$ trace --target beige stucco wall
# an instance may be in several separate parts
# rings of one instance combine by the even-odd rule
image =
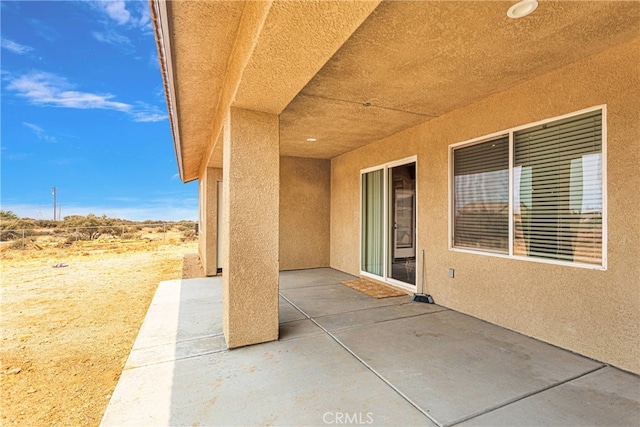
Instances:
[[[331,267],[354,274],[359,272],[359,170],[410,155],[418,154],[418,204],[419,250],[426,250],[426,291],[434,296],[435,302],[636,373],[640,373],[640,217],[640,93],[640,38],[535,79],[413,128],[333,159],[331,181]],[[448,247],[448,145],[602,104],[607,104],[608,269],[604,271],[523,261],[451,251]],[[455,279],[448,278],[448,268],[455,268]]]
[[[217,223],[217,203],[218,197],[217,182],[222,180],[222,170],[217,168],[206,168],[205,172],[199,181],[199,245],[198,245],[200,260],[206,276],[213,276],[217,274],[217,268],[222,266],[217,266],[217,240],[218,236]]]
[[[276,115],[235,108],[231,108],[223,129],[223,224],[221,233],[223,245],[222,263],[223,273],[223,312],[222,319],[224,335],[229,348],[238,347],[278,339],[278,303],[279,265],[278,261],[279,229],[279,123]]]
[[[359,275],[360,227],[360,170],[413,156],[417,154],[418,128],[415,127],[401,133],[402,137],[397,139],[393,137],[377,142],[332,159],[331,168],[331,216],[330,263],[331,267],[355,275]],[[421,183],[418,181],[418,204],[421,200]],[[422,167],[422,160],[418,158],[417,167],[419,171]],[[420,227],[420,218],[418,218],[418,227]]]
[[[329,267],[330,206],[330,160],[289,157],[280,157],[280,234],[279,238],[280,270],[288,270],[323,267]]]

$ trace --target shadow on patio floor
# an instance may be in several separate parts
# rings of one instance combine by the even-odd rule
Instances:
[[[410,296],[381,299],[372,298],[337,283],[354,277],[328,268],[280,273],[280,341],[227,351],[221,324],[221,279],[213,278],[161,282],[103,419],[101,425],[404,425],[640,425],[640,381],[639,377],[437,305],[410,302]]]

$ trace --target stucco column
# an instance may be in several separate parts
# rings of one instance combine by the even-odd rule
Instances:
[[[217,182],[222,180],[222,169],[208,167],[200,179],[199,186],[199,204],[200,208],[199,223],[199,253],[202,264],[206,276],[216,276],[218,267],[223,267],[217,265],[217,241],[218,237],[217,222],[218,213],[217,208],[218,195],[217,186]]]
[[[223,239],[223,329],[228,347],[232,348],[274,340],[278,339],[279,223],[279,124],[277,115],[240,109],[231,108],[223,129]]]

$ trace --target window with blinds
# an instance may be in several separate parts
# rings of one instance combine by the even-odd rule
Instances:
[[[497,139],[461,148],[454,151],[454,234],[453,238],[454,246],[469,248],[485,249],[504,253],[508,253],[509,230],[508,226],[509,220],[508,202],[509,198],[509,137],[505,136]]]
[[[602,111],[595,111],[514,132],[514,221],[517,229],[521,229],[516,238],[523,239],[520,246],[525,250],[520,255],[597,264],[601,264],[602,235]]]
[[[592,111],[509,132],[505,136],[471,145],[452,147],[453,185],[452,228],[452,247],[459,248],[495,252],[511,256],[604,266],[603,255],[603,110]],[[509,146],[511,140],[512,145],[512,167],[509,166]],[[514,185],[509,199],[509,178]]]

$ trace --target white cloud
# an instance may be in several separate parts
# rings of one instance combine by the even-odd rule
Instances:
[[[137,23],[137,25],[145,32],[149,32],[147,33],[153,34],[153,28],[150,15],[149,9],[147,5],[143,5],[141,15]]]
[[[101,42],[113,45],[121,45],[129,47],[133,46],[132,45],[131,40],[127,37],[116,32],[112,30],[109,30],[105,32],[93,32],[92,34],[95,39]]]
[[[155,106],[150,105],[145,103],[139,102],[131,113],[134,121],[139,122],[156,122],[166,120],[168,117],[167,113]]]
[[[14,53],[23,55],[28,53],[34,49],[28,46],[22,45],[18,43],[3,37],[1,40],[1,48],[10,51]]]
[[[115,101],[115,95],[94,93],[72,90],[73,86],[65,78],[46,72],[36,71],[31,73],[15,77],[7,73],[3,73],[4,80],[8,82],[6,89],[13,92],[18,96],[24,98],[33,105],[81,109],[98,109],[119,111],[128,114],[133,121],[142,123],[163,121],[168,118],[167,112],[155,106],[140,102],[133,104]]]
[[[124,112],[131,112],[132,106],[128,104],[111,100],[116,96],[109,94],[97,94],[72,90],[72,85],[65,79],[50,73],[42,72],[34,72],[14,78],[8,77],[9,82],[7,89],[14,92],[19,96],[25,98],[33,104],[37,105],[83,109],[101,109],[114,110]]]
[[[23,122],[22,124],[30,129],[34,132],[38,139],[49,143],[56,143],[57,141],[55,137],[49,135],[40,127],[34,124],[27,122]]]
[[[92,3],[96,8],[112,21],[121,26],[125,26],[142,29],[144,33],[152,34],[153,32],[149,9],[147,3],[143,1],[131,1],[127,2],[123,0],[100,0]]]
[[[169,117],[164,113],[148,112],[133,112],[132,115],[135,122],[156,122],[165,120]]]
[[[98,8],[110,18],[115,21],[120,25],[124,25],[130,22],[131,18],[131,13],[127,10],[126,5],[124,0],[103,0],[97,2],[96,5]]]

